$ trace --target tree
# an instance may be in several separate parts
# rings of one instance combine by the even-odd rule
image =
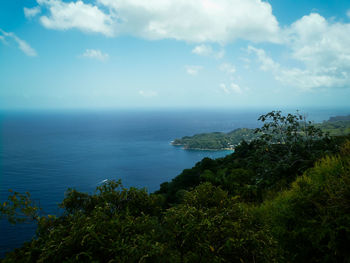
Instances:
[[[309,142],[315,140],[322,139],[325,135],[322,130],[318,127],[314,126],[311,121],[307,121],[306,116],[299,113],[298,111],[294,114],[289,113],[285,116],[283,116],[281,111],[272,111],[268,113],[260,116],[258,120],[264,123],[262,127],[255,130],[255,133],[262,133],[260,139],[269,142],[281,144],[288,144],[292,145],[303,142]]]
[[[200,185],[192,191],[186,193],[182,204],[169,209],[165,213],[163,220],[163,224],[165,228],[165,233],[171,250],[176,251],[179,262],[278,262],[278,257],[277,244],[270,234],[269,229],[259,222],[259,218],[255,216],[252,209],[248,206],[239,202],[239,198],[230,197],[226,191],[207,182]]]
[[[250,167],[256,167],[257,179],[261,183],[263,188],[283,188],[287,186],[294,180],[296,176],[300,175],[308,168],[312,166],[315,161],[323,156],[327,153],[331,153],[334,149],[334,145],[331,140],[328,134],[324,134],[320,128],[313,125],[311,121],[307,121],[305,115],[301,115],[300,113],[283,115],[281,111],[273,111],[258,117],[263,123],[262,128],[257,128],[255,132],[261,135],[256,141],[252,143],[254,149],[250,156],[251,162]]]

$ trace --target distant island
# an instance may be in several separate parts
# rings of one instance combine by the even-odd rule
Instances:
[[[178,138],[171,142],[172,145],[177,146],[181,146],[187,150],[234,150],[243,140],[249,143],[260,136],[260,134],[255,133],[255,129],[239,128],[227,133],[221,132],[217,132],[196,134],[192,136],[186,136],[179,139]],[[350,115],[345,116],[340,116],[330,117],[328,121],[321,123],[313,124],[317,127],[321,128],[325,132],[332,136],[338,136],[343,135],[350,134]]]

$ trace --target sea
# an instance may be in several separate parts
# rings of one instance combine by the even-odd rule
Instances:
[[[211,151],[185,150],[181,147],[171,145],[172,140],[185,136],[208,132],[228,132],[237,128],[254,128],[259,126],[258,117],[272,109],[130,109],[110,110],[12,111],[0,111],[0,202],[3,203],[9,195],[9,189],[23,193],[29,191],[33,200],[42,208],[44,214],[61,214],[58,205],[63,199],[67,188],[74,188],[80,191],[92,193],[105,180],[121,180],[125,187],[145,188],[151,193],[158,189],[162,182],[170,181],[184,169],[193,167],[196,163],[205,157],[218,158],[232,153],[232,151]],[[4,219],[0,219],[0,258],[10,251],[35,237],[35,224],[31,223],[11,225]],[[311,121],[320,122],[333,116],[350,114],[350,108],[332,109],[319,109],[314,108],[301,110]],[[294,113],[295,109],[287,111]]]

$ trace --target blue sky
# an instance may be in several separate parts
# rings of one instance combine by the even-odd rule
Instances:
[[[86,0],[82,1],[62,0],[5,0],[0,2],[0,109],[47,109],[165,107],[204,108],[227,107],[349,107],[350,86],[350,1],[341,0],[304,1],[298,0],[145,0]]]

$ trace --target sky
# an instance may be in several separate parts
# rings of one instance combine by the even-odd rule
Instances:
[[[169,0],[1,0],[0,5],[0,109],[83,109],[144,108],[211,108],[260,107],[350,107],[350,1],[342,0]]]

